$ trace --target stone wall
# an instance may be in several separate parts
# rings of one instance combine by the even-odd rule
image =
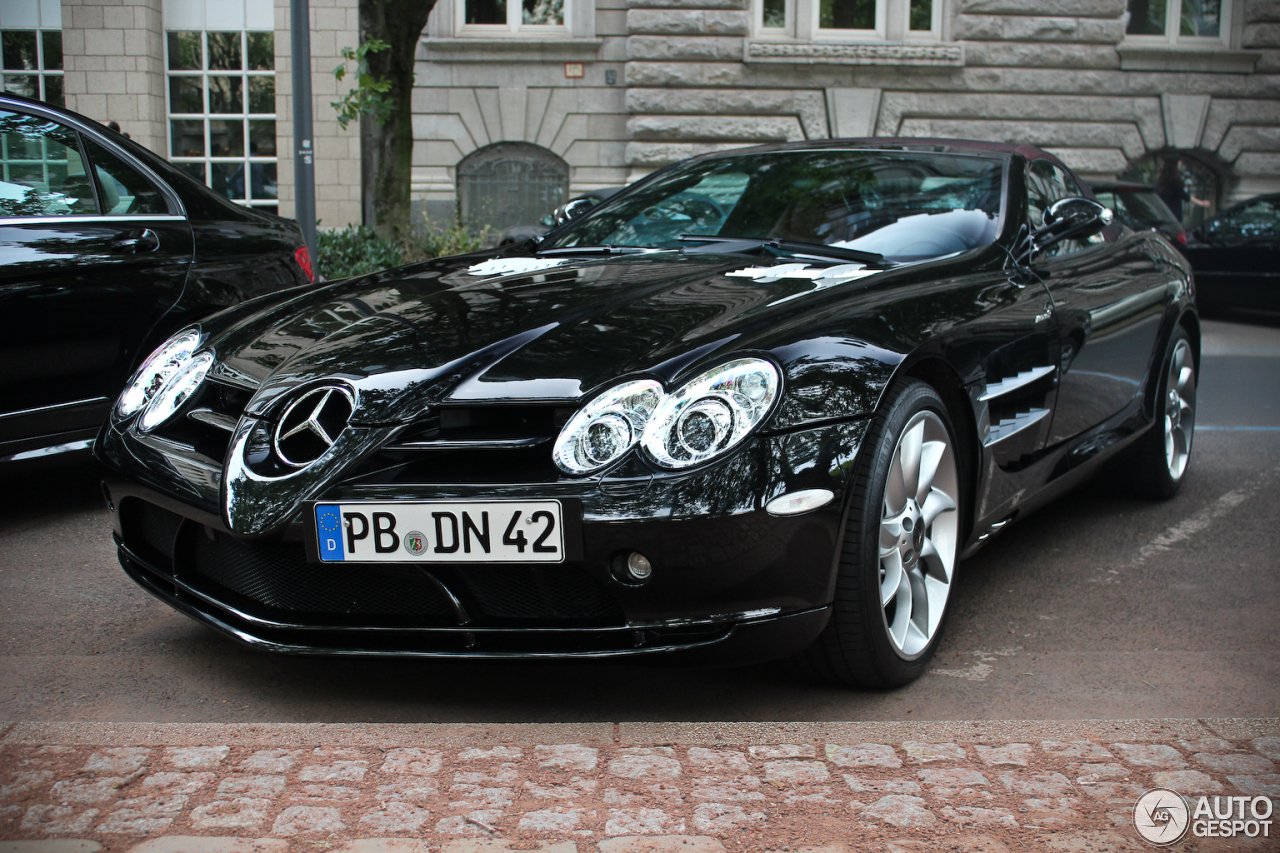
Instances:
[[[415,206],[434,222],[450,222],[456,215],[456,166],[465,156],[489,144],[506,141],[531,143],[546,148],[565,160],[570,168],[570,194],[626,183],[629,172],[625,158],[627,110],[625,104],[626,0],[571,0],[573,35],[556,38],[455,38],[451,0],[438,0],[419,50],[413,108],[415,133],[412,189]],[[565,63],[581,63],[583,77],[567,77]]]
[[[343,83],[338,82],[331,71],[341,62],[340,49],[359,45],[359,25],[357,4],[351,0],[309,0],[313,106],[313,149],[315,153],[315,181],[316,215],[323,230],[362,222],[361,197],[361,148],[359,124],[355,121],[343,130],[330,103],[340,98],[339,91],[351,88],[350,73]],[[277,147],[279,154],[279,213],[287,217],[295,217],[293,110],[289,0],[275,0],[276,109],[277,115]]]
[[[167,156],[166,114],[163,33],[161,0],[102,0],[91,5],[80,0],[62,0],[62,19],[65,97],[68,108],[104,123],[114,120],[136,141],[157,153]]]
[[[1124,44],[1125,0],[953,0],[944,29],[951,39],[935,45],[851,45],[773,42],[750,37],[748,6],[741,0],[633,0],[627,14],[627,163],[636,175],[691,154],[748,144],[830,136],[936,136],[1033,143],[1052,151],[1090,179],[1110,178],[1140,157],[1170,146],[1186,151],[1223,173],[1225,202],[1280,188],[1280,1],[1246,0],[1237,7],[1236,42],[1249,50],[1180,51]]]

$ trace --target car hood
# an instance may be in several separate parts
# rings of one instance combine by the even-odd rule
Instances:
[[[216,376],[258,389],[247,413],[261,416],[294,388],[326,378],[341,378],[356,388],[360,399],[354,422],[387,424],[412,419],[426,406],[450,402],[514,401],[577,401],[619,377],[645,372],[666,381],[724,351],[771,350],[786,368],[786,345],[811,333],[813,318],[832,302],[902,277],[902,270],[866,269],[855,263],[836,266],[786,264],[738,255],[687,255],[666,251],[606,258],[451,258],[336,283],[301,295],[240,320],[210,339],[219,359]]]

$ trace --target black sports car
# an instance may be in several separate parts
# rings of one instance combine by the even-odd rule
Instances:
[[[184,613],[254,647],[296,653],[489,657],[660,656],[743,661],[796,655],[814,675],[856,685],[899,685],[919,676],[939,643],[958,562],[1006,525],[1125,452],[1136,484],[1167,498],[1183,481],[1191,448],[1199,335],[1186,262],[1163,238],[1116,224],[1058,160],[1038,149],[946,140],[872,139],[791,144],[706,155],[665,168],[535,242],[398,269],[227,312],[182,332],[153,356],[121,398],[95,450],[108,469],[121,564],[140,585]]]
[[[1205,313],[1241,310],[1280,312],[1280,193],[1254,197],[1230,208],[1206,222],[1193,231],[1185,252],[1195,272],[1198,304]]]
[[[25,461],[59,458],[87,450],[117,396],[144,355],[192,321],[249,297],[312,282],[310,260],[297,223],[231,203],[145,148],[83,116],[20,97],[0,94],[0,471]]]

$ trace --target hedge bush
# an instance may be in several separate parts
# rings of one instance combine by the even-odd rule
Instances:
[[[432,226],[424,231],[415,231],[406,237],[390,239],[379,238],[371,228],[354,225],[338,230],[318,231],[318,274],[329,280],[334,280],[371,273],[401,265],[477,250],[484,246],[486,232],[472,234],[458,222],[447,228]]]

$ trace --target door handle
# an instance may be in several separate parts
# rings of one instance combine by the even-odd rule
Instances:
[[[118,253],[131,254],[156,251],[160,245],[159,238],[152,229],[144,229],[140,231],[130,231],[122,233],[112,240],[110,245],[113,251]]]

